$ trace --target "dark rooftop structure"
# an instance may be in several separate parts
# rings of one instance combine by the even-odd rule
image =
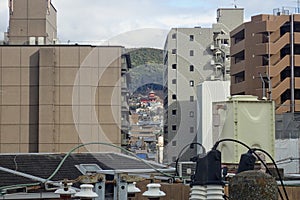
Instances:
[[[4,171],[3,168],[13,170],[15,172],[19,172],[43,179],[47,179],[56,169],[65,156],[67,154],[0,154],[0,176],[1,178],[0,187],[18,184],[24,184],[37,182],[39,181],[17,175]],[[87,164],[91,166],[99,166],[103,170],[148,170],[152,168],[144,162],[136,158],[119,153],[75,153],[68,156],[61,167],[51,180],[52,181],[61,181],[65,179],[73,180],[84,174],[74,165],[80,165]],[[165,167],[163,165],[152,163],[153,168],[161,169]]]

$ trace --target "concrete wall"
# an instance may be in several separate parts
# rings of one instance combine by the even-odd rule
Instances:
[[[1,46],[0,51],[1,98],[0,107],[0,152],[65,152],[78,144],[90,142],[105,142],[114,144],[119,146],[121,141],[121,51],[121,47],[64,46]],[[93,145],[86,148],[82,148],[77,151],[104,151],[117,149],[101,145]]]
[[[279,168],[283,168],[285,174],[299,174],[300,165],[299,158],[300,153],[299,148],[299,139],[277,139],[275,142],[275,151],[276,149],[275,155],[275,159]]]
[[[207,151],[212,148],[214,144],[213,141],[213,133],[212,128],[213,130],[213,102],[227,101],[230,94],[230,81],[205,81],[197,86],[197,94],[198,98],[197,111],[197,121],[198,123],[197,141],[205,147]]]
[[[8,33],[9,40],[9,44],[17,45],[24,44],[29,44],[29,37],[35,37],[38,43],[38,37],[43,37],[45,44],[53,44],[53,39],[57,37],[56,16],[56,11],[52,4],[48,4],[48,0],[18,0],[14,1],[10,8],[9,32]]]
[[[258,96],[262,98],[264,92],[266,97],[275,101],[276,105],[276,113],[278,114],[300,110],[299,101],[299,90],[300,80],[298,75],[300,60],[298,48],[300,44],[300,33],[297,25],[300,23],[300,15],[295,13],[294,18],[295,29],[294,27],[294,34],[291,34],[291,15],[261,15],[253,16],[250,21],[238,27],[231,32],[231,59],[231,95],[242,94],[249,94]],[[291,100],[291,77],[290,66],[295,65],[295,77],[292,79],[295,83],[295,101]],[[265,80],[265,89],[264,91],[260,73]],[[291,46],[295,47],[294,55],[291,57]],[[290,46],[291,40],[291,35],[294,35],[294,44]],[[244,54],[244,58],[238,61],[235,60],[240,57],[240,54]],[[268,85],[268,77],[271,78],[270,89]],[[242,32],[244,33],[244,38],[239,38]],[[292,57],[294,60],[292,63]]]
[[[196,135],[196,101],[197,97],[196,92],[196,84],[205,80],[213,73],[213,69],[210,66],[210,61],[212,57],[212,54],[208,48],[211,44],[213,35],[211,29],[193,28],[195,29],[184,28],[172,29],[168,36],[168,75],[167,79],[168,87],[168,137],[168,144],[165,150],[169,163],[176,158],[180,150],[187,144],[195,141]],[[194,65],[194,71],[190,71],[190,65]],[[190,41],[190,36],[194,35],[194,41]],[[176,69],[172,69],[172,64],[176,64]],[[172,110],[176,110],[176,115],[172,115]],[[176,34],[176,39],[172,38],[172,34]],[[172,49],[176,49],[176,54],[172,53]],[[176,95],[176,99],[172,99],[172,95]],[[172,126],[176,126],[176,130],[173,130]],[[190,51],[193,51],[193,56],[190,55]],[[193,82],[193,86],[189,85],[192,80]],[[177,80],[174,85],[173,80]],[[190,101],[191,97],[195,100]],[[195,114],[191,114],[192,111]],[[194,131],[190,131],[192,128]]]
[[[197,140],[197,131],[196,110],[197,92],[196,85],[205,81],[217,78],[223,80],[223,79],[211,62],[215,54],[215,49],[211,49],[211,45],[217,43],[218,39],[224,38],[229,40],[229,32],[231,28],[239,25],[243,20],[242,9],[230,9],[226,10],[220,9],[218,19],[220,23],[213,24],[212,28],[203,28],[199,27],[191,28],[172,28],[167,37],[164,49],[165,51],[164,59],[165,68],[164,82],[166,90],[165,103],[166,115],[164,123],[165,127],[165,137],[167,145],[165,149],[165,154],[166,162],[170,163],[175,160],[182,148],[186,145]],[[182,159],[189,160],[190,155],[184,155]],[[192,64],[194,70],[189,70]],[[177,114],[171,114],[175,109]],[[173,95],[176,95],[176,99],[173,99]],[[195,149],[191,155],[196,153]],[[218,32],[218,37],[214,34]],[[176,64],[176,69],[173,68]]]

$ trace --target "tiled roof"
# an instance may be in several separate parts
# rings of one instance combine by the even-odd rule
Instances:
[[[74,166],[81,164],[96,164],[104,170],[132,169],[150,169],[150,167],[145,164],[141,161],[133,157],[127,156],[122,154],[114,153],[74,153],[69,156],[65,161],[61,168],[58,172],[51,180],[55,181],[60,180],[67,179],[71,180],[74,179],[83,174]],[[38,177],[46,179],[50,176],[57,167],[63,158],[64,158],[65,154],[0,154],[0,167],[2,167],[32,175]],[[0,187],[4,186],[16,184],[20,184],[36,182],[32,180],[6,172],[0,171],[0,178],[1,176]],[[157,168],[163,168],[162,165],[157,164],[153,165]]]

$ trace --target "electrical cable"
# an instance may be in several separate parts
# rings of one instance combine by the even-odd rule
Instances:
[[[156,168],[152,165],[128,150],[119,146],[108,143],[98,142],[91,142],[89,143],[84,143],[77,146],[71,149],[64,157],[53,172],[45,181],[43,181],[44,184],[49,181],[55,176],[62,166],[67,158],[71,155],[71,153],[75,151],[75,150],[84,146],[91,145],[96,145],[94,144],[100,145],[104,145],[114,147],[123,151],[138,159],[139,160],[149,167],[153,169],[157,172],[162,174],[168,177],[174,177],[172,174],[166,173]],[[21,187],[25,187],[32,186],[40,185],[41,183],[41,182],[37,182],[35,183],[23,184],[19,184],[7,186],[4,186],[0,187],[0,191],[7,189],[13,189]]]
[[[289,198],[284,184],[281,176],[277,165],[276,163],[270,154],[266,151],[262,149],[258,148],[254,148],[251,150],[256,151],[260,151],[267,155],[270,158],[274,165],[277,173],[278,175],[278,177],[282,186],[282,188],[284,192],[286,199],[289,200]]]
[[[242,145],[248,149],[248,150],[252,150],[251,149],[249,146],[242,142],[234,139],[226,138],[224,139],[222,139],[216,142],[213,147],[213,148],[211,149],[216,150],[219,144],[219,143],[229,141],[238,143]]]
[[[224,194],[223,197],[225,200],[228,199],[226,200],[230,200],[230,197]]]
[[[218,145],[222,142],[230,141],[231,142],[235,142],[240,144],[247,148],[247,149],[257,157],[264,166],[265,167],[268,174],[272,175],[267,165],[266,164],[254,150],[244,143],[240,141],[233,139],[229,138],[225,138],[220,140],[215,143],[212,149],[215,150],[217,149]],[[277,188],[278,190],[278,192],[282,200],[284,200],[283,196],[279,188]],[[282,182],[282,186],[284,187],[283,184]],[[278,174],[279,176],[281,175],[279,174]]]
[[[134,157],[136,158],[148,166],[153,169],[157,172],[169,177],[173,177],[173,175],[163,172],[156,168],[152,165],[148,163],[144,160],[141,158],[140,158],[133,153],[127,150],[126,149],[119,146],[108,143],[98,142],[89,142],[91,143],[87,143],[81,144],[77,146],[72,149],[65,155],[63,159],[59,164],[55,170],[47,179],[47,181],[48,181],[56,175],[56,174],[62,166],[65,161],[70,155],[73,152],[77,149],[84,146],[96,144],[104,145],[114,147],[118,149],[122,150]]]
[[[202,149],[202,150],[204,154],[206,150],[205,149],[203,145],[197,142],[193,142],[193,143],[188,144],[182,148],[177,157],[175,163],[175,177],[178,176],[179,178],[178,165],[179,160],[181,157],[181,155],[183,152],[188,146],[191,147],[196,144],[200,146]]]

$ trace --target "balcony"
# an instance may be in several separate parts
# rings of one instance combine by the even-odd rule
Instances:
[[[270,76],[273,77],[280,75],[280,74],[286,67],[290,65],[290,57],[291,56],[287,55],[285,57],[278,62],[273,66],[271,66],[270,72]],[[300,56],[298,55],[294,56],[300,58]]]
[[[245,49],[245,40],[243,40],[235,44],[230,47],[230,54],[233,56],[238,53]]]
[[[270,44],[271,45],[270,48],[270,54],[272,54],[272,55],[277,53],[284,47],[288,44],[290,43],[290,34],[291,33],[287,32],[276,41]],[[267,43],[266,45],[268,45]]]
[[[245,60],[243,60],[239,62],[234,64],[235,63],[231,62],[231,66],[230,71],[231,73],[229,74],[233,75],[241,72],[245,70]]]
[[[286,89],[290,88],[290,78],[288,78],[284,79],[282,82],[276,83],[272,83],[272,88],[273,86],[272,93],[272,98],[275,100],[279,98],[280,98],[281,94],[286,91]]]
[[[256,43],[255,50],[255,55],[259,56],[260,55],[266,55],[268,54],[268,50],[269,46],[268,48],[268,43],[258,43],[257,45]]]
[[[280,105],[276,105],[276,114],[280,114],[285,113],[290,111],[290,106],[291,102],[290,100],[286,100],[285,102]]]
[[[245,81],[237,83],[231,84],[230,88],[231,86],[231,94],[234,95],[239,94],[245,92]]]

